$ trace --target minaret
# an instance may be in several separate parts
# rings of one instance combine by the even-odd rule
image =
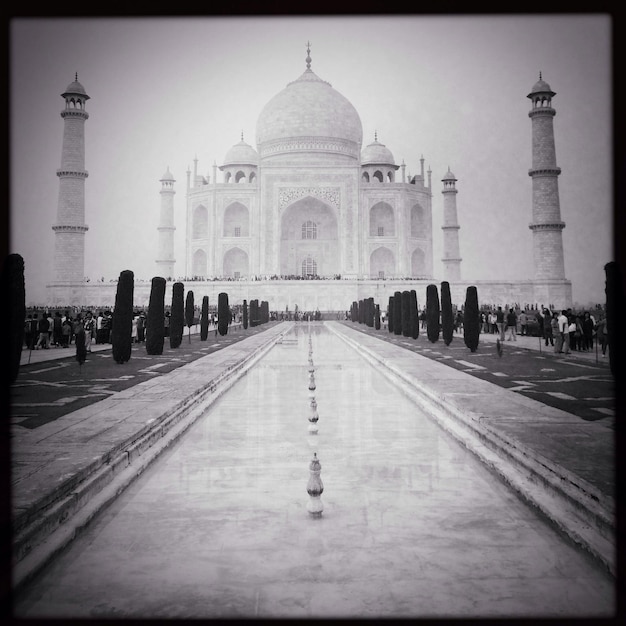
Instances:
[[[459,244],[459,227],[457,217],[456,195],[458,192],[455,186],[457,180],[448,166],[448,170],[442,179],[443,185],[442,191],[444,208],[443,221],[443,249],[444,279],[448,281],[459,281],[461,278],[460,266],[461,262]]]
[[[175,230],[174,221],[174,197],[175,193],[174,188],[175,179],[170,172],[168,167],[165,173],[160,179],[161,185],[161,201],[160,220],[158,228],[158,254],[156,262],[159,274],[158,275],[169,280],[174,278],[174,234]]]
[[[532,121],[532,168],[528,172],[532,179],[532,222],[529,226],[533,233],[534,273],[535,280],[565,280],[562,233],[565,223],[561,221],[558,184],[558,177],[561,171],[556,162],[553,121],[556,111],[551,105],[551,99],[555,94],[539,73],[539,80],[533,87],[531,93],[527,96],[532,102],[532,109],[528,114]]]
[[[54,275],[55,301],[67,304],[82,304],[82,289],[84,284],[85,232],[89,229],[85,222],[85,183],[88,173],[85,169],[85,156],[84,125],[89,116],[85,109],[86,102],[89,98],[83,86],[78,82],[76,73],[75,79],[61,96],[65,99],[65,109],[60,113],[64,121],[64,128],[61,161],[61,167],[56,171],[59,178],[59,190],[57,214],[57,221],[52,227],[55,234],[55,245],[53,265]]]

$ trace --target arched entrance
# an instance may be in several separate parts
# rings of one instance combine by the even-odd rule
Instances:
[[[207,256],[204,250],[198,249],[193,253],[192,266],[192,275],[195,277],[200,277],[205,278],[207,273]]]
[[[340,273],[340,258],[337,217],[333,209],[320,200],[312,197],[305,197],[295,202],[284,211],[281,218],[281,233],[279,266],[281,276],[303,275],[303,265],[308,257],[315,264],[316,274],[322,277],[330,277]],[[314,265],[308,265],[309,269]]]

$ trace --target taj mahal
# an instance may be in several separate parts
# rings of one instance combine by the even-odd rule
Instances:
[[[174,224],[174,198],[179,191],[176,178],[168,168],[160,179],[160,204],[155,189],[155,208],[160,208],[154,275],[167,278],[166,303],[176,276],[186,275],[185,288],[193,290],[198,301],[206,294],[213,303],[223,290],[235,304],[256,298],[267,300],[271,309],[346,311],[354,300],[372,297],[383,306],[394,292],[415,289],[422,308],[428,283],[449,281],[453,302],[462,306],[467,286],[476,284],[480,302],[491,304],[531,303],[571,306],[572,286],[565,276],[559,199],[552,102],[555,93],[541,76],[529,92],[532,141],[530,145],[532,197],[530,232],[534,251],[534,277],[521,281],[474,281],[462,277],[461,230],[457,208],[457,179],[450,168],[440,176],[441,186],[434,190],[432,170],[425,171],[423,156],[416,175],[408,175],[404,162],[398,165],[391,150],[377,138],[364,139],[360,115],[347,98],[312,70],[309,46],[303,73],[267,102],[258,116],[255,148],[242,137],[206,175],[198,174],[198,161],[186,172],[185,225]],[[52,226],[55,234],[54,281],[48,285],[49,300],[54,305],[76,304],[111,305],[115,298],[116,285],[83,283],[85,225],[84,214],[84,187],[86,180],[84,145],[87,93],[77,77],[64,91],[64,131],[57,223]],[[433,276],[433,193],[442,193],[443,217],[443,277]],[[146,307],[151,284],[135,284],[135,304]],[[174,240],[182,230],[185,241],[185,260],[174,259]]]

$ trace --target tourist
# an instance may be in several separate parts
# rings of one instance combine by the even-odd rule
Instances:
[[[145,339],[145,317],[142,311],[137,318],[137,343],[143,343]]]
[[[31,348],[32,344],[32,333],[31,328],[32,318],[32,314],[29,314],[26,319],[24,325],[24,344],[27,348]]]
[[[505,338],[505,326],[504,313],[501,306],[498,306],[496,314],[496,322],[498,330],[499,337],[502,342]]]
[[[607,322],[606,317],[601,317],[596,327],[597,342],[601,345],[602,355],[604,358],[606,355],[606,350],[608,343],[608,335]]]
[[[48,349],[50,340],[49,336],[49,332],[50,324],[46,314],[44,313],[38,323],[38,329],[39,337],[36,345],[35,346],[36,349]]]
[[[103,325],[104,319],[103,312],[100,310],[96,319],[95,343],[98,344],[103,343]]]
[[[63,348],[68,348],[71,341],[72,329],[72,321],[68,311],[68,314],[63,318],[62,327],[61,344]]]
[[[562,335],[560,331],[559,324],[559,314],[555,311],[552,316],[551,323],[551,328],[552,334],[554,338],[554,353],[562,353],[563,340]]]
[[[165,313],[164,324],[164,337],[169,337],[170,333],[170,313],[169,311]]]
[[[137,343],[138,339],[138,320],[139,316],[135,314],[133,317],[132,321],[131,334],[131,339],[132,343]]]
[[[58,347],[62,345],[62,321],[61,314],[58,310],[54,315],[53,322],[53,345]]]
[[[95,322],[92,314],[90,310],[86,314],[86,318],[84,322],[85,342],[85,347],[87,352],[91,352],[91,347],[92,337],[95,327]]]
[[[497,323],[497,317],[494,311],[492,309],[489,314],[489,321],[491,332],[491,334],[495,334],[498,332]]]
[[[583,343],[583,349],[589,351],[593,350],[593,333],[595,325],[590,313],[585,311],[584,316],[582,323]]]
[[[558,328],[561,339],[561,348],[558,353],[570,354],[569,320],[568,319],[566,310],[562,310],[561,314],[558,318]]]
[[[515,313],[513,308],[510,308],[508,313],[506,322],[507,324],[507,334],[508,332],[507,340],[512,340],[516,341],[517,317]]]
[[[54,320],[51,313],[47,312],[46,314],[48,322],[48,346],[52,345],[53,330],[54,324]]]
[[[554,318],[548,309],[544,309],[543,314],[543,335],[546,347],[549,345],[554,346],[554,330],[552,322]],[[558,324],[556,324],[556,328],[558,329]]]
[[[523,337],[527,334],[526,329],[527,331],[527,315],[524,309],[520,314],[519,318],[520,326],[520,333]]]

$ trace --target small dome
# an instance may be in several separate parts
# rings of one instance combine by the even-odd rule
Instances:
[[[395,165],[395,161],[392,153],[384,144],[380,143],[375,138],[375,141],[364,148],[361,153],[361,164],[364,165],[368,164],[391,165]]]
[[[457,179],[454,174],[450,171],[450,169],[448,166],[448,170],[442,179],[442,181],[456,181]]]
[[[539,79],[534,85],[528,97],[532,98],[534,94],[543,93],[547,93],[552,96],[557,95],[552,90],[549,84],[542,79],[541,72],[539,78]]]
[[[79,83],[76,76],[76,79],[68,86],[63,94],[60,94],[64,97],[68,95],[82,95],[86,99],[90,99],[86,92],[84,88],[80,82]]]
[[[169,167],[168,166],[166,171],[163,175],[160,180],[163,181],[168,181],[175,182],[175,179],[171,173],[169,169]]]
[[[224,165],[258,165],[258,154],[254,148],[248,144],[242,139],[241,141],[230,148],[225,157],[224,161]]]

